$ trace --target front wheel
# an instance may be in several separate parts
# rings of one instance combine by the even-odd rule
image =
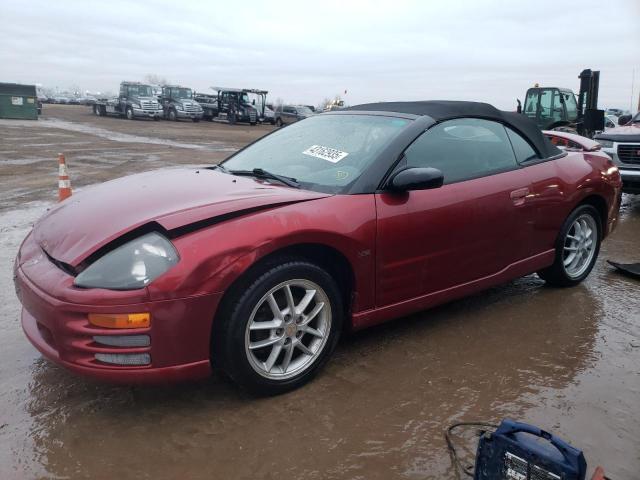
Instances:
[[[575,209],[564,223],[556,242],[555,260],[553,265],[539,272],[538,275],[549,284],[553,286],[566,287],[575,286],[584,280],[590,273],[598,257],[602,235],[602,226],[598,211],[592,205],[582,205]]]
[[[127,107],[126,110],[126,118],[130,120],[132,120],[134,119],[134,115],[133,108],[131,107]]]
[[[176,121],[178,120],[176,111],[174,109],[170,109],[168,112],[168,119],[171,121]]]
[[[275,122],[275,125],[278,127],[282,127],[283,125],[282,119],[281,118],[277,118]]]
[[[214,361],[218,359],[223,370],[240,386],[254,393],[262,395],[274,395],[294,389],[308,382],[328,360],[338,341],[342,326],[343,309],[341,297],[335,282],[329,274],[320,267],[302,260],[293,260],[275,264],[259,275],[255,275],[231,293],[217,319],[221,323],[214,333]]]

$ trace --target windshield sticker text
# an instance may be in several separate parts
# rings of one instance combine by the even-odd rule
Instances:
[[[346,157],[349,153],[335,149],[318,145],[313,145],[306,150],[301,153],[311,156],[325,160],[333,163],[337,163]]]

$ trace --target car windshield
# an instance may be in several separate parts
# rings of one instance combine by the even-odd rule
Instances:
[[[302,188],[329,193],[338,193],[344,191],[361,176],[381,152],[412,120],[393,117],[355,114],[351,115],[319,115],[297,122],[275,132],[242,150],[222,164],[227,171],[262,169],[283,176],[295,178]]]
[[[313,111],[309,108],[305,106],[299,106],[295,107],[297,112],[300,113],[307,115],[309,115],[313,114]]]
[[[192,90],[188,88],[181,88],[175,90],[175,95],[177,98],[188,99],[192,98]]]
[[[143,85],[130,85],[128,88],[129,95],[147,97],[153,96],[153,94],[151,86]]]

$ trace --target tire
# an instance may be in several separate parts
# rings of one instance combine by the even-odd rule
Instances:
[[[281,118],[277,118],[275,121],[275,125],[278,127],[282,127],[283,126],[283,122],[282,122]]]
[[[602,223],[598,212],[592,205],[581,205],[574,210],[565,221],[556,242],[555,250],[555,261],[551,266],[537,273],[549,285],[559,287],[571,287],[579,284],[589,275],[598,257],[602,236]]]
[[[94,105],[94,112],[96,116],[102,116],[102,110],[100,105]]]
[[[178,121],[177,114],[175,110],[173,109],[169,109],[167,116],[168,116],[168,120],[173,121]]]
[[[132,120],[134,119],[134,115],[132,107],[127,107],[125,112],[126,116],[127,119]]]
[[[303,260],[281,258],[258,270],[236,285],[225,300],[217,317],[212,340],[212,360],[243,389],[258,395],[276,395],[298,388],[313,378],[328,360],[339,339],[344,314],[342,298],[334,280],[326,271],[316,265]],[[300,307],[304,298],[311,296],[302,310],[290,317],[290,300],[286,299],[288,286],[294,306]],[[275,306],[270,300],[271,296],[276,301]]]

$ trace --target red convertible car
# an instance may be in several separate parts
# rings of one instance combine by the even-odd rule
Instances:
[[[616,225],[622,186],[619,173],[609,157],[599,151],[559,151],[526,117],[481,103],[428,101],[369,104],[315,116],[278,130],[237,152],[220,165],[197,169],[175,169],[138,174],[88,188],[51,209],[25,238],[15,262],[15,286],[23,306],[22,324],[27,337],[46,357],[75,372],[112,382],[153,383],[207,377],[213,368],[220,369],[246,389],[263,394],[280,393],[305,383],[326,363],[344,329],[356,330],[452,300],[534,272],[553,286],[574,286],[586,278],[595,263],[601,242]]]

